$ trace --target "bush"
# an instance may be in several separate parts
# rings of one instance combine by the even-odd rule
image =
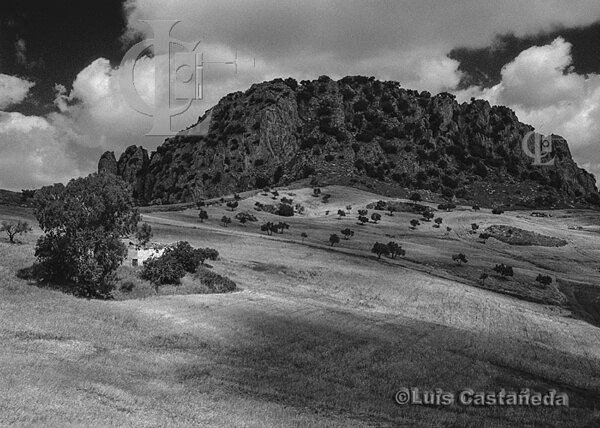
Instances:
[[[173,246],[166,249],[163,256],[172,257],[184,268],[185,272],[194,273],[201,261],[200,251],[195,249],[186,241],[179,241]]]
[[[453,261],[454,261],[459,265],[461,265],[463,263],[467,263],[468,261],[465,255],[466,254],[460,253],[456,254],[455,253],[452,257]]]
[[[288,204],[284,203],[280,203],[276,214],[280,216],[290,217],[294,215],[294,210],[292,206]]]
[[[416,193],[411,194],[410,199],[411,201],[416,202],[420,202],[422,199],[421,195],[419,193],[415,192]]]
[[[538,274],[535,281],[539,283],[539,288],[545,288],[552,283],[552,279],[550,276],[546,275]]]
[[[237,287],[236,283],[230,279],[205,268],[200,268],[194,277],[197,279],[205,286],[215,293],[222,293],[235,291]]]
[[[498,273],[503,277],[505,278],[509,276],[511,277],[514,275],[512,267],[504,264],[497,264],[494,268],[493,270]]]
[[[144,264],[144,268],[140,274],[140,277],[153,283],[157,292],[160,285],[173,284],[180,284],[181,278],[184,278],[186,272],[184,268],[176,257],[172,255],[163,254],[161,257],[148,259]]]
[[[499,215],[504,213],[505,212],[501,209],[499,208],[495,208],[493,209],[492,210],[492,214],[494,214]]]
[[[162,256],[150,259],[145,262],[140,277],[153,283],[158,290],[159,285],[172,284],[180,284],[180,281],[186,273],[196,273],[199,267],[206,259],[217,260],[219,256],[218,251],[210,248],[198,249],[194,248],[186,241],[179,241],[174,245],[166,249]]]

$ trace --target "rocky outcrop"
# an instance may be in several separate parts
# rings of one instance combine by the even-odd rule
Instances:
[[[115,152],[107,151],[101,157],[98,164],[98,173],[105,173],[118,174],[118,169],[117,162],[114,153]]]
[[[336,82],[324,76],[315,81],[276,80],[254,85],[246,91],[228,94],[196,124],[162,144],[151,156],[141,147],[130,146],[117,162],[117,173],[132,185],[137,199],[144,203],[174,203],[307,179],[385,190],[388,194],[401,189],[423,189],[450,198],[457,198],[485,205],[555,206],[596,204],[599,199],[593,176],[576,165],[565,141],[557,141],[555,148],[555,166],[534,166],[521,147],[522,137],[533,128],[520,122],[510,109],[480,100],[459,104],[451,94],[443,93],[437,95],[401,88],[397,82],[382,82],[366,77],[346,77]],[[114,168],[106,153],[101,162],[104,169]]]

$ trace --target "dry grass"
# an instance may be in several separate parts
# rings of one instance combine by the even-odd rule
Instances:
[[[532,267],[525,253],[501,243],[480,247],[466,231],[475,216],[480,223],[497,220],[497,215],[456,212],[442,215],[455,231],[450,237],[430,226],[408,231],[408,215],[385,216],[380,225],[354,226],[351,219],[340,220],[324,215],[324,209],[308,195],[312,215],[287,220],[293,227],[282,236],[264,237],[255,225],[218,226],[225,207],[209,207],[210,220],[201,226],[193,211],[155,213],[144,216],[152,224],[157,241],[166,243],[184,239],[196,246],[216,247],[222,257],[212,269],[235,280],[244,291],[221,295],[162,296],[122,301],[89,301],[30,285],[14,277],[17,269],[31,265],[36,234],[28,236],[23,245],[13,246],[0,241],[0,335],[4,345],[0,353],[0,424],[57,426],[66,424],[147,426],[162,425],[237,426],[577,426],[599,423],[594,409],[600,385],[600,336],[598,328],[582,321],[566,318],[561,308],[536,305],[456,282],[450,258],[447,266],[439,261],[460,249],[468,248],[469,265],[486,265],[498,257],[514,262],[522,275]],[[542,391],[553,387],[570,393],[570,409],[525,408],[399,407],[393,403],[393,393],[403,385],[454,391],[463,388],[493,390],[528,387]],[[377,262],[369,253],[371,243],[388,235],[403,243],[413,261]],[[377,196],[336,187],[328,209],[371,202]],[[343,225],[352,227],[358,234],[340,248],[328,249],[327,236]],[[561,250],[567,256],[559,267],[568,274],[567,258],[578,259],[593,246],[579,247],[571,242],[565,249],[544,249],[550,256]],[[135,280],[135,271],[122,268],[122,275]],[[253,199],[241,202],[242,209],[252,209]],[[310,236],[303,245],[299,235],[304,230]],[[256,213],[261,221],[271,218],[265,213]]]

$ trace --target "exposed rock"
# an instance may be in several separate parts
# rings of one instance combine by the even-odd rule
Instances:
[[[360,76],[344,78],[337,82],[323,75],[316,81],[277,80],[254,85],[246,91],[229,94],[193,126],[164,142],[151,156],[142,147],[130,146],[118,161],[118,174],[133,185],[136,198],[145,203],[173,203],[275,185],[281,185],[302,179],[315,177],[322,182],[347,184],[385,190],[388,195],[399,189],[425,189],[451,198],[458,197],[484,206],[501,205],[544,207],[596,204],[600,201],[593,176],[576,165],[565,142],[558,141],[555,146],[556,166],[534,166],[521,148],[522,138],[533,128],[520,122],[510,109],[479,100],[458,104],[453,95],[446,93],[435,95],[401,88],[397,82],[383,82]]]
[[[118,174],[118,170],[116,158],[113,151],[106,151],[101,157],[98,164],[98,173],[108,173],[116,175]]]
[[[120,157],[117,166],[118,175],[122,177],[127,182],[132,186],[133,193],[133,197],[141,201],[144,201],[144,189],[149,163],[149,158],[147,150],[140,146],[129,146],[126,150]]]

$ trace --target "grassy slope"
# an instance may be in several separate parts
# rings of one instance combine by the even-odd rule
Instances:
[[[452,281],[456,268],[442,259],[459,249],[469,248],[470,264],[486,264],[499,256],[518,262],[523,276],[532,267],[529,254],[501,243],[475,244],[465,230],[474,215],[481,221],[499,222],[497,215],[454,212],[443,216],[457,236],[443,237],[444,232],[427,227],[409,232],[405,213],[385,218],[381,225],[352,226],[358,234],[339,249],[327,249],[326,237],[354,221],[324,216],[321,202],[305,197],[312,205],[311,217],[287,219],[293,226],[283,237],[267,238],[257,233],[256,225],[232,225],[226,230],[217,224],[224,211],[219,207],[208,207],[210,218],[203,226],[195,220],[195,211],[148,214],[158,241],[189,240],[192,244],[218,248],[223,258],[213,268],[233,278],[244,291],[226,295],[176,296],[114,302],[88,301],[28,285],[14,276],[16,270],[33,262],[34,233],[16,247],[0,241],[0,310],[2,314],[0,364],[0,423],[59,425],[66,423],[131,425],[326,426],[380,425],[439,426],[522,426],[527,423],[548,426],[577,426],[596,416],[592,408],[600,383],[600,330],[584,322],[567,318],[559,308],[536,305]],[[571,409],[495,408],[433,408],[396,406],[392,399],[394,391],[403,386],[446,389],[557,388],[571,394]],[[369,258],[367,251],[374,240],[383,240],[386,234],[395,234],[423,270],[429,270],[448,279]],[[583,240],[559,250],[567,273],[569,261],[592,257],[594,246],[587,234]],[[352,202],[356,206],[378,199],[374,195],[337,188],[327,209],[337,213],[336,203]],[[305,246],[298,241],[302,229],[310,235]],[[510,216],[511,224],[531,221]],[[593,279],[587,270],[578,275]],[[587,232],[568,230],[570,236]],[[263,221],[271,216],[256,212]]]

